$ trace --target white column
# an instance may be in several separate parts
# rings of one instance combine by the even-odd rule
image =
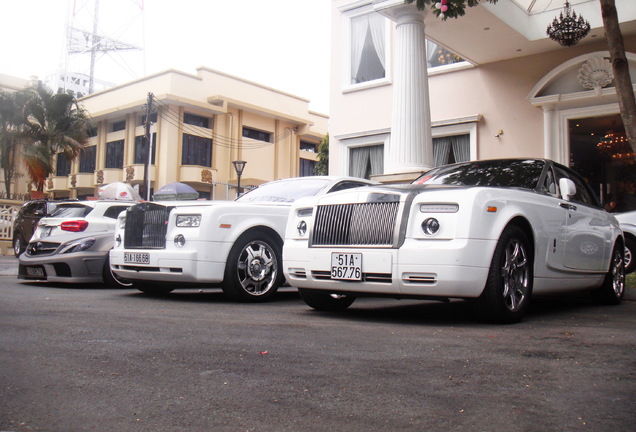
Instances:
[[[555,109],[553,105],[543,105],[544,135],[544,158],[556,160],[554,148],[554,127]]]
[[[411,6],[405,6],[393,11],[397,32],[393,97],[391,135],[387,160],[385,166],[385,174],[392,174],[424,170],[434,166],[431,131],[431,125],[425,36],[424,13]]]

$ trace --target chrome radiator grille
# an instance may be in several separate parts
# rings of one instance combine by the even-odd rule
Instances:
[[[154,248],[156,249],[165,248],[165,238],[167,230],[168,219],[171,208],[151,203],[142,203],[127,209],[126,218],[124,247],[132,249]]]
[[[347,246],[369,245],[378,246],[392,246],[394,242],[394,234],[399,205],[399,202],[369,202],[363,203],[318,206],[314,228],[311,241],[312,246],[328,245]]]

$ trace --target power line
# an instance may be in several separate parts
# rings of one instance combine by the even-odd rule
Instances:
[[[276,136],[272,142],[268,142],[257,140],[247,137],[233,138],[216,133],[213,129],[205,128],[211,131],[207,134],[202,134],[201,129],[193,125],[183,122],[180,116],[167,104],[155,98],[153,99],[155,104],[165,109],[159,110],[162,119],[173,126],[179,128],[185,133],[211,139],[213,144],[223,148],[234,149],[258,149],[271,146],[288,138],[288,137],[294,133],[287,129],[283,133]]]

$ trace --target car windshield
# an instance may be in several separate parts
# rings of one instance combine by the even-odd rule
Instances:
[[[308,178],[304,179],[292,179],[272,182],[264,184],[241,196],[237,201],[246,202],[275,202],[290,203],[300,198],[314,195],[317,193],[329,183],[329,179]]]
[[[93,209],[93,207],[81,204],[70,204],[68,205],[58,205],[57,209],[52,213],[51,217],[58,217],[62,218],[67,217],[84,217],[88,215]]]
[[[502,187],[511,187],[531,189],[535,189],[545,165],[545,161],[537,160],[491,160],[489,161],[476,161],[440,167],[426,173],[414,181],[413,184],[442,185],[477,186]]]

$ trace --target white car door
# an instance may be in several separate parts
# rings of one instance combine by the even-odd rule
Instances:
[[[576,270],[599,271],[607,271],[610,252],[611,254],[612,229],[609,217],[603,210],[594,206],[594,201],[584,183],[577,177],[557,167],[557,175],[559,179],[566,178],[574,182],[575,188],[567,199],[561,201],[560,206],[567,210],[565,230],[565,244],[563,262],[566,268]]]

